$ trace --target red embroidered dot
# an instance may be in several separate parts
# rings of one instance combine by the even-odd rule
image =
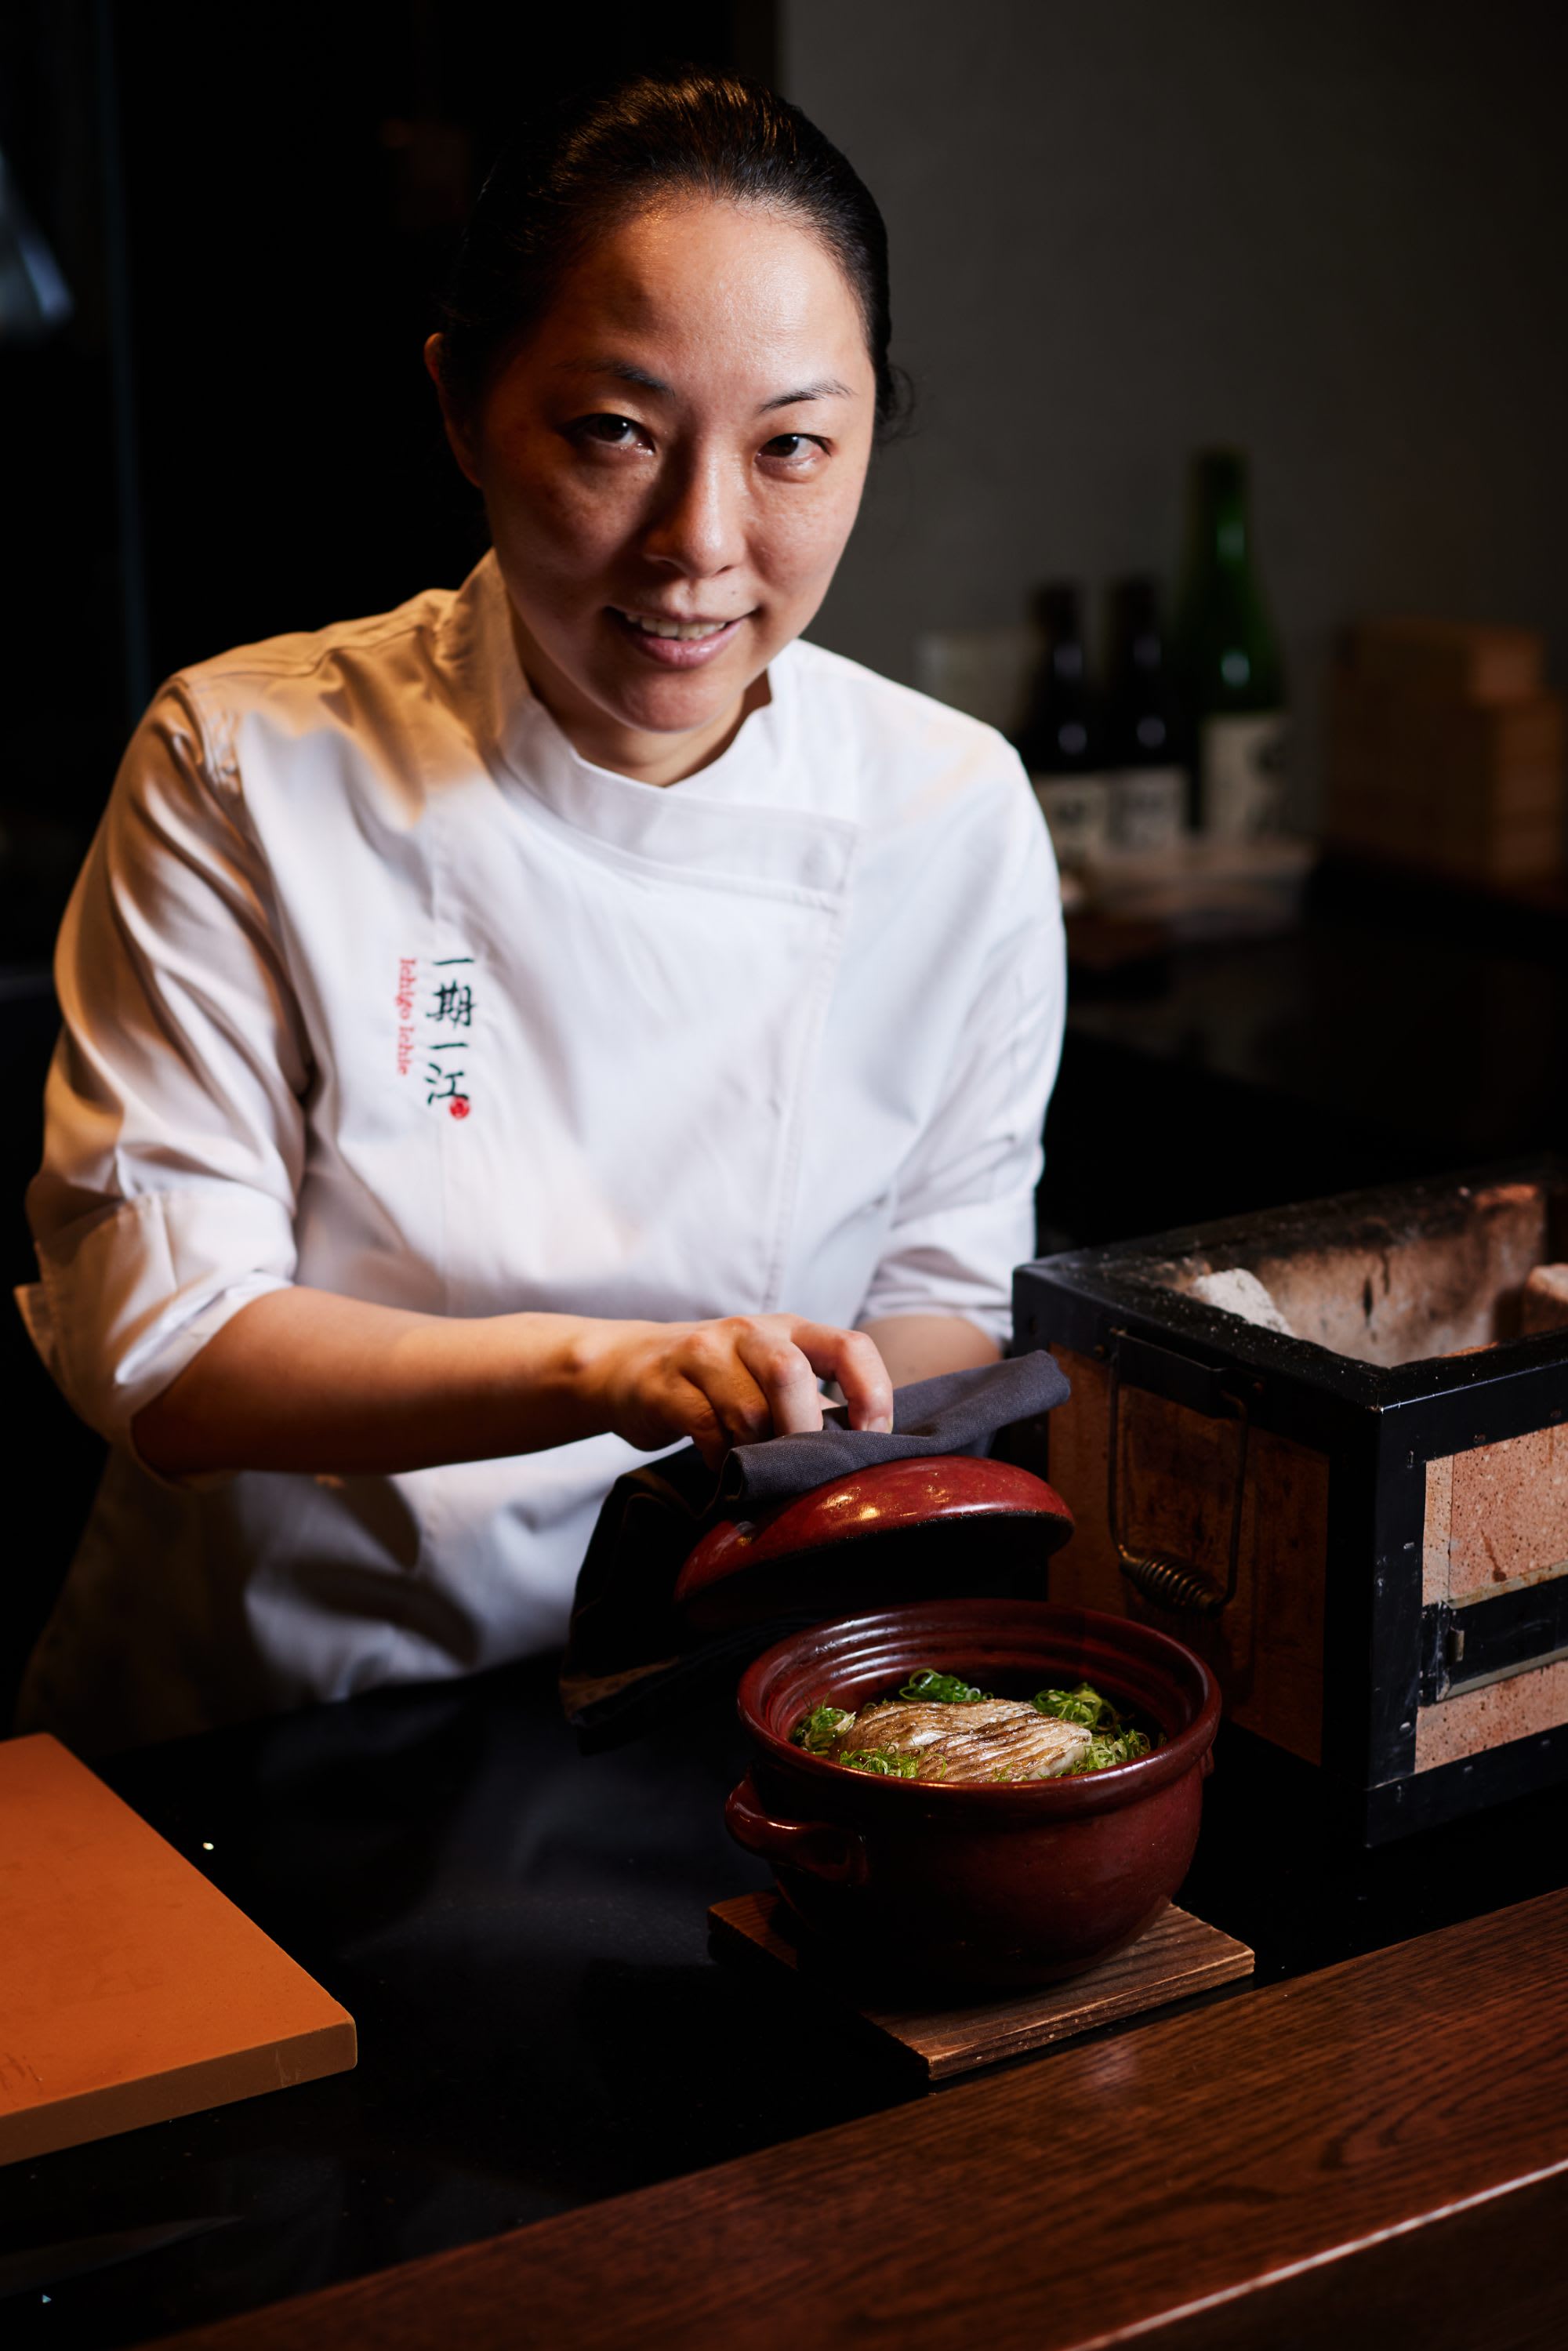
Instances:
[[[455,1118],[465,1118],[469,1113],[471,1106],[468,1097],[454,1096],[449,1102],[449,1114]]]

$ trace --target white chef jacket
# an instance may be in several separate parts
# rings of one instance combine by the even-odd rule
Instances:
[[[135,1458],[130,1424],[243,1303],[292,1282],[448,1317],[536,1311],[674,1320],[786,1310],[842,1326],[895,1313],[956,1313],[1004,1336],[1011,1266],[1030,1253],[1042,1118],[1059,1053],[1065,985],[1058,893],[1047,834],[1018,758],[994,731],[821,649],[796,643],[770,665],[770,696],[719,758],[684,783],[655,789],[585,762],[526,684],[493,555],[455,591],[428,591],[388,615],[240,649],[176,675],[134,737],[65,920],[56,969],[64,1025],[47,1089],[46,1163],[28,1196],[42,1279],[19,1297],[37,1346],[68,1400],[114,1447],[93,1517],[28,1676],[20,1716],[96,1750],[391,1682],[466,1672],[559,1642],[596,1509],[636,1452],[608,1434],[534,1454],[373,1478],[248,1473],[176,1486]]]

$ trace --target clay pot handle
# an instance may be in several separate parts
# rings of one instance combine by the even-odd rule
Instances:
[[[763,1810],[749,1771],[730,1794],[726,1806],[726,1824],[731,1835],[744,1849],[775,1865],[800,1871],[831,1884],[857,1886],[865,1882],[868,1865],[863,1843],[852,1829],[830,1823],[776,1820]]]

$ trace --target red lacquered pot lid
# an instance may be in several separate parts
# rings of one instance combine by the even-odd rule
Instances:
[[[1043,1597],[1045,1561],[1073,1531],[1069,1507],[1046,1481],[1014,1464],[959,1455],[937,1455],[891,1461],[853,1472],[802,1494],[726,1520],[706,1531],[689,1554],[675,1583],[676,1611],[696,1629],[744,1625],[780,1613],[847,1614],[914,1598],[1027,1591],[1035,1580]]]

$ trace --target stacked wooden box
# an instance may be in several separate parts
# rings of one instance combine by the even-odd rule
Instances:
[[[1533,882],[1557,875],[1563,863],[1563,704],[1544,684],[1542,640],[1531,631],[1416,620],[1368,621],[1350,632],[1332,674],[1326,829],[1331,842],[1348,850],[1497,883]]]

